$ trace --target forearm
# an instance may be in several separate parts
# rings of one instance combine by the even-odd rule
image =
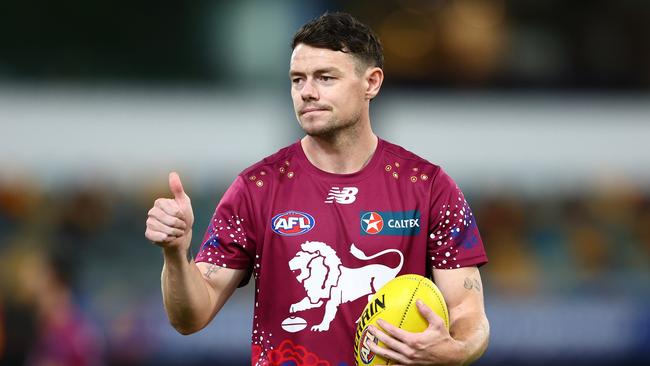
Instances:
[[[450,334],[461,346],[461,357],[463,365],[468,365],[480,358],[487,348],[489,340],[489,323],[484,312],[474,311],[462,314],[452,320],[450,327]]]
[[[207,284],[194,262],[187,262],[186,253],[174,249],[170,250],[163,249],[164,263],[161,278],[161,282],[164,306],[171,324],[179,332],[183,334],[190,334],[203,328],[211,319],[215,301],[212,297]]]

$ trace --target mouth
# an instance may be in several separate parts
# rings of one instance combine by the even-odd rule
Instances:
[[[297,269],[295,270],[291,270],[293,275],[299,283],[303,283],[304,279],[301,275],[302,275],[302,271]]]
[[[301,110],[299,111],[300,115],[304,115],[310,113],[326,111],[329,109],[325,108],[313,107],[309,107]]]

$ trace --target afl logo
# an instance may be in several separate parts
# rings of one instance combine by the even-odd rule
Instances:
[[[315,225],[315,219],[309,214],[297,211],[286,211],[288,212],[280,213],[272,218],[272,230],[276,233],[285,236],[294,236],[303,234],[311,230]]]
[[[366,212],[361,218],[361,227],[364,232],[368,234],[376,234],[380,232],[383,228],[384,222],[382,217],[379,213],[375,212]]]
[[[361,336],[361,345],[359,350],[361,361],[366,365],[371,363],[375,357],[375,355],[370,349],[369,343],[378,344],[378,339],[370,333],[369,333],[367,327],[363,332]]]

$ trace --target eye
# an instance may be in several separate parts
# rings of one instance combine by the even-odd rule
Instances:
[[[320,76],[320,78],[322,81],[330,81],[334,79],[334,77],[325,75]]]

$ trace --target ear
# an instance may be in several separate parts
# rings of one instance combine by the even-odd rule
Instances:
[[[378,67],[373,67],[367,69],[364,76],[365,77],[366,85],[365,96],[366,100],[371,100],[378,94],[384,78],[383,70]]]

